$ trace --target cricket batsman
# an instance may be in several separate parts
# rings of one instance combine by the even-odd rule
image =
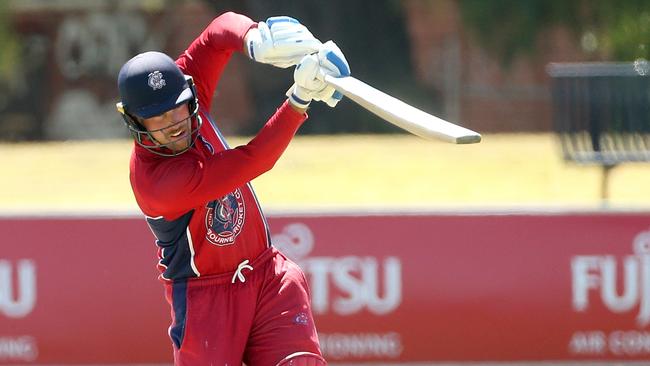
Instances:
[[[118,78],[120,102],[116,105],[135,141],[130,162],[130,181],[136,200],[156,238],[160,275],[171,310],[171,324],[168,331],[173,347],[175,365],[227,365],[272,366],[279,365],[312,366],[326,365],[320,350],[311,310],[308,285],[300,268],[272,246],[268,225],[249,182],[273,167],[306,117],[306,111],[312,100],[323,101],[333,108],[342,97],[323,82],[324,75],[349,76],[349,66],[339,48],[331,41],[323,44],[295,19],[288,17],[275,17],[256,23],[244,15],[229,12],[219,16],[203,31],[175,61],[163,53],[147,52],[135,56],[122,66]],[[243,52],[252,60],[282,68],[295,67],[293,84],[287,98],[248,144],[230,149],[209,113],[212,97],[224,68],[234,52]]]

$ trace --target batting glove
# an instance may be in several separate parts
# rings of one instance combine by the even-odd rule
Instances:
[[[334,42],[329,41],[321,46],[317,54],[309,55],[305,56],[297,66],[294,72],[294,85],[288,90],[287,95],[291,103],[300,108],[307,108],[312,100],[322,101],[331,107],[335,107],[338,102],[342,99],[342,95],[331,86],[324,81],[325,75],[330,75],[335,77],[350,76],[350,71],[349,66],[342,52]]]
[[[258,62],[272,65],[281,68],[286,68],[298,64],[302,58],[306,55],[318,52],[321,42],[313,36],[309,30],[297,20],[293,18],[285,16],[269,17],[265,22],[259,22],[256,28],[251,28],[246,35],[245,40],[246,50],[249,57]]]

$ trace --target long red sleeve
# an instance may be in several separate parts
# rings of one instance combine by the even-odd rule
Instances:
[[[224,195],[243,185],[267,171],[271,169],[284,151],[306,117],[296,112],[286,101],[269,120],[257,135],[247,144],[228,150],[217,151],[214,155],[206,154],[199,146],[181,155],[171,158],[156,156],[144,151],[146,158],[132,161],[136,165],[141,164],[150,168],[143,171],[139,169],[132,169],[133,174],[132,179],[136,186],[138,200],[147,214],[153,216],[173,217],[183,213],[196,206]],[[211,123],[205,120],[203,125]]]

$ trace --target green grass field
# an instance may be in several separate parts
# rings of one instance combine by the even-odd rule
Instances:
[[[558,144],[552,134],[526,135],[485,135],[482,143],[474,145],[455,145],[427,141],[407,135],[365,136],[299,136],[291,144],[274,169],[252,182],[265,209],[276,210],[301,210],[347,208],[380,210],[385,209],[448,209],[489,208],[526,209],[531,207],[595,209],[603,207],[600,197],[601,169],[596,166],[580,166],[562,161]],[[0,181],[0,211],[23,211],[34,212],[59,210],[124,211],[137,210],[128,181],[128,163],[132,142],[127,140],[80,142],[0,144],[4,175]],[[650,209],[650,166],[642,164],[622,164],[611,172],[609,208]],[[232,146],[245,143],[247,138],[229,139]]]

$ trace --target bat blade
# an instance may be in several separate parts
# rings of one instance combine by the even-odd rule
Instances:
[[[383,119],[411,133],[426,139],[438,139],[457,144],[464,144],[477,143],[481,141],[481,135],[476,132],[449,122],[420,110],[369,85],[353,77],[343,77],[337,78],[326,74],[325,81],[354,102]]]

